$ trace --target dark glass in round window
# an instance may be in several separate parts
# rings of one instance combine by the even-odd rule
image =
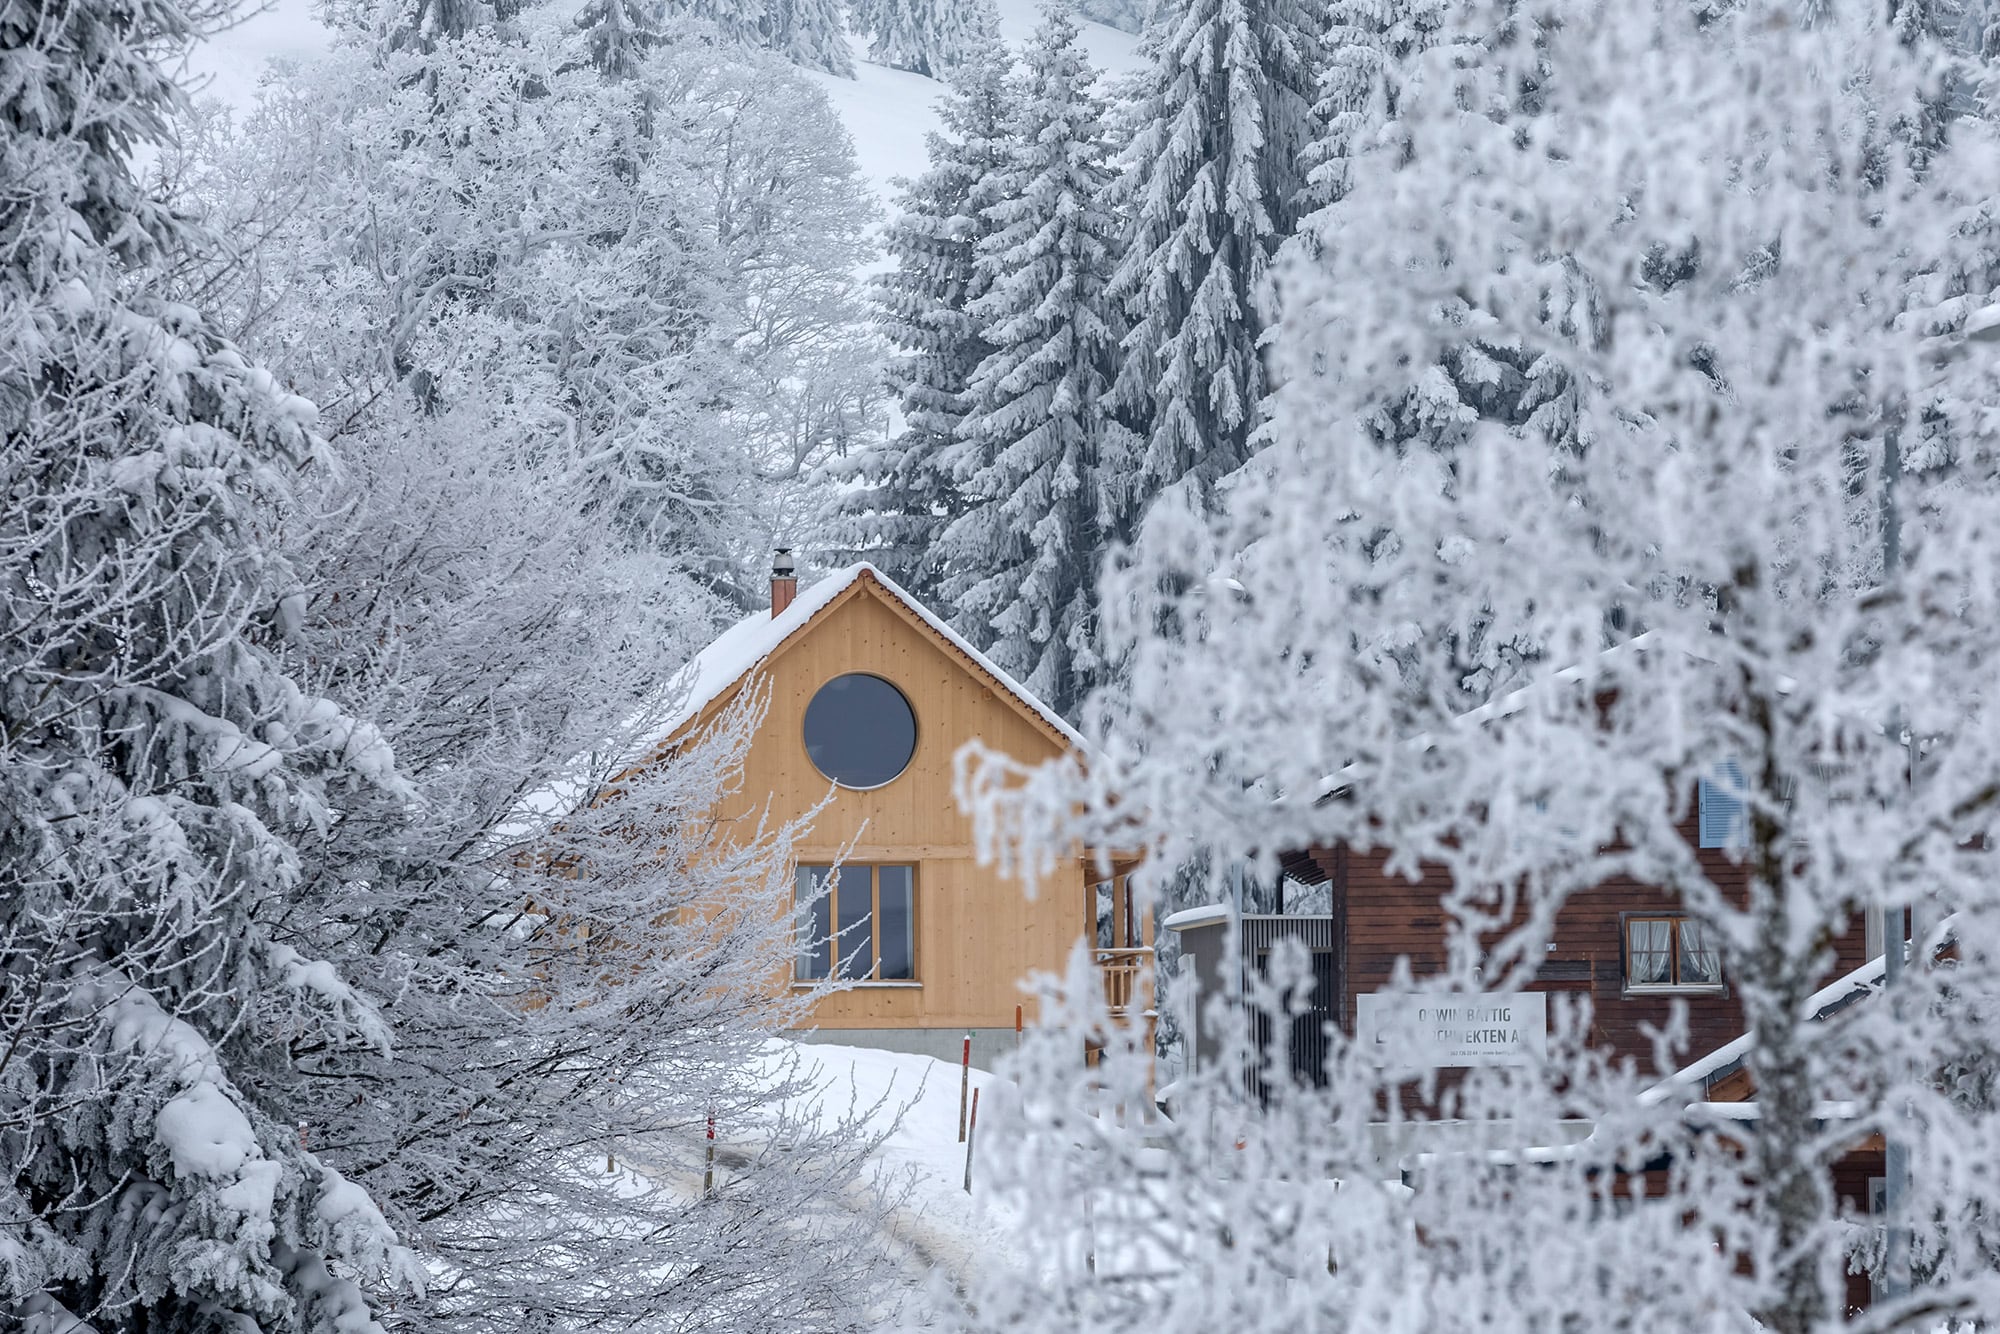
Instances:
[[[823,776],[844,787],[860,789],[880,787],[900,775],[912,760],[916,744],[916,721],[909,702],[897,688],[881,678],[865,674],[847,674],[829,681],[814,695],[805,712],[803,731],[808,756]]]

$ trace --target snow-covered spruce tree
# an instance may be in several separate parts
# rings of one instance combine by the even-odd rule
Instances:
[[[1609,1067],[1589,1050],[1587,1017],[1557,1005],[1545,1063],[1429,1086],[1446,1110],[1532,1146],[1562,1117],[1595,1123],[1585,1145],[1529,1161],[1452,1153],[1409,1164],[1415,1193],[1380,1188],[1370,1131],[1420,1075],[1337,1041],[1324,1093],[1278,1086],[1268,1115],[1233,1114],[1216,1082],[1195,1080],[1172,1130],[1127,1139],[1085,1115],[1053,1044],[1008,1140],[996,1117],[989,1168],[1023,1195],[1027,1273],[973,1294],[972,1327],[1410,1331],[1596,1329],[1928,1330],[2000,1308],[2000,1280],[1988,1261],[2000,1127],[1991,1104],[1938,1086],[1993,1046],[2000,917],[1988,849],[2000,826],[1989,668],[2000,644],[1991,550],[2000,521],[1990,434],[1973,408],[2000,393],[2000,355],[1963,333],[1986,325],[1999,279],[1977,227],[1996,165],[1992,126],[1959,120],[1936,152],[1914,155],[1887,132],[1933,92],[1938,65],[1870,8],[1800,19],[1789,5],[1703,10],[1610,1],[1479,13],[1471,40],[1426,57],[1397,142],[1354,158],[1350,199],[1372,211],[1284,296],[1270,446],[1234,482],[1218,519],[1165,507],[1107,593],[1111,647],[1126,651],[1130,677],[1097,698],[1093,763],[1023,774],[991,756],[968,758],[960,780],[995,847],[1035,860],[1072,842],[1149,847],[1159,867],[1346,842],[1449,874],[1440,906],[1454,962],[1422,990],[1511,992],[1531,980],[1565,896],[1619,877],[1667,888],[1718,942],[1756,1088],[1754,1129],[1705,1119],[1692,1087],[1643,1092],[1664,1071]],[[1470,292],[1493,336],[1546,349],[1587,385],[1573,433],[1482,425],[1454,458],[1403,454],[1364,425],[1376,402],[1463,333],[1438,310]],[[1833,1193],[1832,1160],[1875,1131],[1913,1146],[1913,1193],[1900,1222],[1918,1230],[1924,1283],[1858,1317],[1843,1310],[1843,1260],[1869,1246]],[[1919,961],[1905,995],[1820,1023],[1807,1002],[1863,912],[1907,908],[1951,937],[1957,963]],[[1493,616],[1525,629],[1561,668],[1475,716],[1459,715],[1460,662],[1417,628]],[[1702,781],[1736,784],[1745,802],[1738,889],[1711,879],[1680,832]],[[1143,1096],[1139,1060],[1097,1071],[1111,1099]],[[1663,1162],[1651,1201],[1633,1198],[1634,1167]],[[1304,970],[1277,959],[1267,1005]],[[1654,1063],[1686,1058],[1669,1027]]]
[[[965,508],[939,539],[944,588],[962,628],[1039,697],[1067,713],[1095,681],[1093,593],[1099,554],[1114,535],[1132,440],[1107,409],[1119,329],[1105,291],[1118,225],[1108,208],[1102,101],[1066,0],[1054,0],[1026,50],[1011,135],[1015,148],[993,178],[986,214],[993,229],[977,243],[975,263],[984,291],[965,312],[994,347],[970,376],[959,434],[980,467],[961,481]]]
[[[846,40],[841,0],[769,0],[764,22],[765,36],[764,44],[794,64],[849,78],[855,74],[851,51]]]
[[[1121,206],[1129,214],[1128,231],[1113,286],[1131,321],[1117,383],[1117,404],[1147,434],[1127,509],[1132,520],[1161,492],[1185,487],[1200,496],[1244,461],[1267,380],[1258,344],[1267,322],[1266,280],[1271,257],[1295,224],[1303,196],[1305,149],[1311,141],[1321,22],[1301,0],[1162,0],[1149,22],[1142,48],[1148,62],[1122,163]]]
[[[605,78],[616,81],[630,78],[636,73],[645,52],[669,41],[666,0],[590,0],[575,15],[573,23],[581,34],[589,63]]]
[[[1405,87],[1422,75],[1425,53],[1447,36],[1448,8],[1431,0],[1398,0],[1386,5],[1338,1],[1329,12],[1317,121],[1321,136],[1308,147],[1309,197],[1316,205],[1280,249],[1280,264],[1304,267],[1343,261],[1327,252],[1365,240],[1374,224],[1369,197],[1351,198],[1350,170],[1354,158],[1400,141]],[[1381,384],[1363,422],[1381,444],[1404,453],[1426,452],[1439,456],[1442,467],[1487,424],[1545,432],[1553,443],[1574,447],[1574,416],[1569,410],[1578,387],[1560,356],[1545,355],[1538,343],[1512,340],[1479,308],[1477,291],[1439,293],[1435,318],[1440,328],[1459,330],[1458,338],[1442,340],[1427,360],[1409,365],[1400,381]],[[1483,617],[1464,623],[1426,628],[1459,656],[1462,707],[1475,707],[1535,657],[1537,647]],[[1310,304],[1295,315],[1299,321],[1341,319],[1339,285],[1293,278],[1283,286],[1288,298]],[[1570,321],[1543,331],[1567,339],[1590,334]],[[1565,309],[1586,313],[1593,303],[1581,292]],[[1338,367],[1293,367],[1298,374],[1337,374]]]
[[[509,16],[521,8],[519,0],[388,0],[330,0],[326,11],[331,22],[365,25],[386,46],[395,49],[428,49],[440,41],[456,39],[505,14]],[[592,7],[607,3],[634,9],[636,0],[593,0]]]
[[[984,44],[997,38],[998,22],[993,0],[865,0],[851,11],[855,30],[870,39],[870,56],[876,63],[940,79]]]
[[[964,508],[959,481],[961,453],[957,432],[971,375],[992,347],[969,308],[986,290],[987,275],[974,264],[975,247],[996,225],[988,213],[1000,165],[1012,149],[1013,109],[1005,48],[990,42],[955,71],[937,107],[942,129],[927,137],[928,170],[902,185],[884,245],[895,265],[874,283],[879,326],[898,355],[889,363],[890,386],[898,392],[904,428],[881,445],[827,465],[832,488],[824,548],[835,560],[872,560],[922,600],[942,605],[940,536]]]
[[[1320,207],[1344,198],[1348,192],[1347,164],[1354,155],[1371,147],[1399,117],[1402,84],[1413,68],[1415,58],[1434,44],[1445,29],[1449,8],[1440,0],[1393,0],[1386,4],[1357,0],[1333,0],[1327,11],[1315,120],[1318,137],[1307,145],[1308,177],[1306,200]]]
[[[853,60],[845,42],[839,0],[590,0],[572,21],[586,36],[593,63],[605,74],[621,79],[635,72],[639,53],[686,35],[689,20],[703,24],[718,39],[748,46],[769,48],[794,64],[852,78]]]
[[[1150,0],[1077,0],[1076,11],[1079,17],[1087,19],[1129,32],[1137,33],[1142,31],[1151,7]]]
[[[748,45],[760,44],[765,34],[767,0],[672,0],[672,7],[676,15],[708,23],[727,40]]]
[[[0,1321],[34,1331],[379,1331],[355,1282],[415,1283],[420,1274],[366,1194],[308,1151],[257,1088],[289,1067],[293,1044],[319,1045],[333,1069],[390,1041],[376,1010],[331,967],[292,948],[284,922],[299,890],[299,842],[326,828],[352,793],[373,784],[394,801],[410,795],[374,729],[304,690],[283,659],[301,613],[291,573],[271,549],[302,470],[326,464],[310,403],[283,392],[191,308],[160,299],[153,276],[204,238],[136,185],[130,158],[159,144],[182,95],[163,67],[229,10],[108,0],[102,4],[0,9],[0,478],[0,950]]]

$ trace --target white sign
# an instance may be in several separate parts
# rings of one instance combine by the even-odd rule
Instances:
[[[1356,997],[1356,1038],[1363,1050],[1374,1051],[1386,1065],[1432,1067],[1523,1064],[1545,1056],[1547,1031],[1546,993],[1530,992],[1449,995],[1363,994]]]

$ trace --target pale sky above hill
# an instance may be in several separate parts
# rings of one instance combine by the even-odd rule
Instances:
[[[188,64],[196,97],[217,97],[239,108],[249,106],[268,62],[273,58],[313,56],[327,50],[331,33],[314,18],[315,0],[266,0],[261,4],[246,5],[241,19],[196,48]]]

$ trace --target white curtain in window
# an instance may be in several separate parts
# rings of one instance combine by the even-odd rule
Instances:
[[[1662,985],[1672,982],[1673,923],[1668,920],[1632,920],[1628,925],[1628,979],[1631,985]]]
[[[1679,923],[1680,949],[1680,980],[1685,985],[1713,985],[1721,982],[1721,967],[1719,951],[1716,947],[1712,934],[1704,924],[1691,920],[1683,920]]]

